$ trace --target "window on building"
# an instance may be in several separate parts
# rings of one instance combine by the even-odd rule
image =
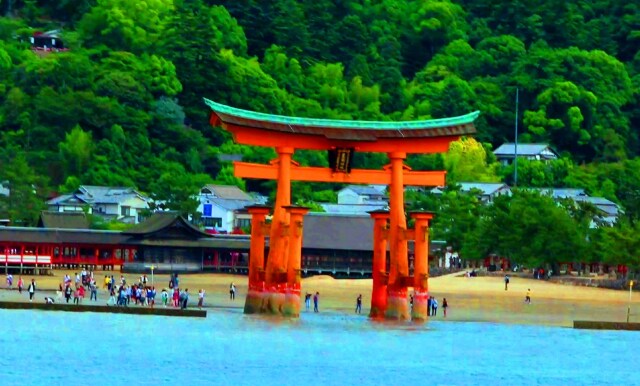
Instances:
[[[251,220],[249,219],[236,219],[236,227],[242,228],[242,229],[251,227]]]
[[[212,215],[212,204],[204,204],[203,207],[203,216],[207,217],[211,217]]]
[[[204,226],[207,227],[221,227],[222,225],[222,218],[206,217],[203,218]]]
[[[127,217],[131,216],[131,207],[127,206],[122,206],[121,209],[121,216]]]

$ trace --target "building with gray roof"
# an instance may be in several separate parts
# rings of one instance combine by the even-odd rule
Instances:
[[[127,187],[115,187],[82,185],[74,192],[70,194],[64,194],[47,201],[48,210],[54,212],[87,212],[101,217],[107,220],[115,220],[127,223],[136,224],[142,221],[144,213],[149,209],[150,199],[133,188]]]
[[[535,143],[531,144],[521,143],[517,143],[517,150],[515,143],[505,143],[500,146],[493,152],[499,162],[500,162],[504,165],[511,164],[515,158],[517,153],[517,157],[532,160],[546,161],[558,159],[559,155],[548,144],[540,143]]]

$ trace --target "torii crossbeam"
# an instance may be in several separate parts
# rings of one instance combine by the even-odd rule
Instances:
[[[445,181],[445,171],[411,171],[404,163],[407,153],[426,153],[447,152],[450,143],[463,135],[475,133],[474,120],[478,117],[479,111],[453,118],[404,122],[382,122],[312,119],[265,114],[234,108],[205,99],[205,103],[212,109],[211,122],[212,126],[221,126],[232,134],[236,142],[241,144],[274,147],[279,157],[268,165],[234,162],[235,175],[240,178],[277,179],[276,201],[271,224],[265,223],[269,208],[257,206],[247,208],[252,215],[252,232],[249,267],[249,291],[245,305],[245,313],[269,313],[298,317],[300,306],[300,269],[303,217],[309,209],[291,206],[291,180],[359,184],[382,184],[390,186],[389,212],[383,211],[371,212],[374,222],[373,290],[370,316],[375,318],[427,320],[426,304],[428,295],[428,226],[432,213],[414,213],[415,229],[407,229],[404,205],[404,186],[443,186]],[[329,150],[331,168],[300,167],[291,159],[296,149]],[[390,163],[381,170],[351,169],[351,159],[355,151],[387,153]],[[415,239],[414,276],[409,275],[407,241]],[[410,313],[407,295],[408,287],[413,287],[415,292],[413,309]],[[268,233],[270,237],[270,247],[266,267],[264,261],[265,237]],[[390,253],[390,270],[386,272],[387,242]]]

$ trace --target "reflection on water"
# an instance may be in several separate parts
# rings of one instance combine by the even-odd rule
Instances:
[[[640,383],[638,356],[631,355],[640,346],[640,333],[584,331],[560,328],[478,323],[433,322],[423,325],[372,322],[363,316],[306,313],[298,320],[243,315],[239,310],[210,311],[208,318],[203,319],[31,311],[0,310],[0,343],[5,352],[0,358],[0,378],[3,384],[52,385],[90,380],[90,384],[203,385],[221,384],[230,385],[389,385],[409,383],[435,385],[507,384],[570,385],[592,384],[605,385],[631,385]]]

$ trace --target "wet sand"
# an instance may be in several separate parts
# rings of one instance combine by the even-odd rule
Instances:
[[[590,320],[625,321],[629,296],[628,292],[557,284],[539,280],[512,277],[508,291],[504,291],[504,283],[501,277],[478,277],[468,278],[452,274],[429,279],[430,293],[438,299],[439,304],[438,315],[432,318],[437,320],[458,321],[475,321],[562,326],[571,327],[574,320]],[[368,315],[372,280],[343,279],[337,280],[327,276],[316,276],[302,280],[302,292],[320,292],[320,312],[353,314],[357,295],[363,294],[363,306],[362,315]],[[197,305],[197,291],[202,288],[206,291],[205,308],[213,312],[215,308],[243,308],[247,285],[247,277],[223,274],[180,274],[180,287],[190,289],[190,307]],[[44,302],[45,295],[55,297],[55,291],[66,273],[73,275],[74,271],[54,271],[54,276],[35,276],[38,287],[34,302]],[[109,296],[103,286],[104,275],[112,273],[98,271],[96,276],[99,287],[98,302],[90,302],[88,290],[83,303],[105,305]],[[2,290],[0,294],[1,301],[28,301],[28,294],[24,290],[21,296],[17,291]],[[640,294],[634,293],[632,299],[632,314],[631,321],[640,322]],[[159,294],[162,288],[168,288],[169,275],[154,275],[154,282]],[[443,317],[441,305],[445,296],[449,305],[447,319]],[[229,285],[233,282],[236,287],[236,300],[229,300]],[[128,284],[138,281],[139,275],[124,274]],[[525,304],[524,300],[527,289],[531,289],[532,304]],[[32,277],[23,275],[26,289]],[[113,272],[117,282],[120,277],[120,272]],[[14,290],[19,276],[14,275]]]

